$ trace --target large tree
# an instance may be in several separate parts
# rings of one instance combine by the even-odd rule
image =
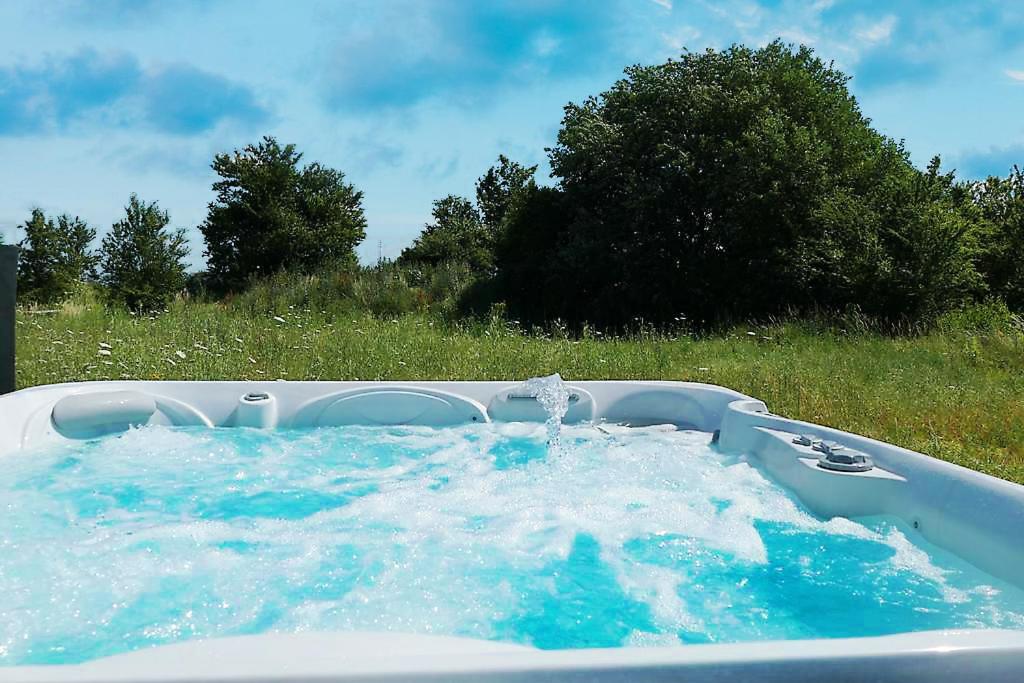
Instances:
[[[55,221],[47,218],[42,210],[34,209],[29,220],[22,226],[26,236],[19,244],[20,249],[18,294],[23,300],[41,303],[52,303],[64,297],[83,281],[95,279],[98,257],[90,248],[97,232],[76,216],[61,215]]]
[[[125,217],[113,225],[111,231],[103,238],[101,248],[102,271],[101,282],[106,286],[108,297],[112,302],[124,305],[133,310],[149,311],[162,308],[185,287],[187,277],[184,260],[189,252],[184,230],[169,230],[170,216],[155,203],[145,203],[133,194],[125,210]]]
[[[280,145],[273,137],[266,137],[260,142],[230,154],[218,154],[211,165],[220,178],[213,186],[217,198],[209,205],[208,218],[200,227],[206,241],[206,253],[211,280],[220,287],[229,289],[243,286],[248,279],[286,269],[307,271],[330,261],[356,261],[354,248],[365,238],[366,222],[362,206],[362,193],[344,181],[344,173],[314,162],[300,167],[302,156],[293,145]]]
[[[549,161],[563,198],[534,193],[568,223],[530,228],[537,236],[519,250],[500,248],[506,268],[541,259],[552,300],[543,307],[567,318],[619,325],[641,319],[665,323],[683,315],[698,319],[768,315],[794,308],[861,306],[872,314],[919,316],[953,302],[941,298],[968,293],[972,275],[965,237],[969,231],[945,175],[914,170],[903,147],[873,130],[846,86],[848,78],[806,49],[775,42],[757,50],[741,47],[687,54],[661,65],[633,67],[605,93],[568,106]],[[517,292],[506,292],[515,309]],[[522,305],[516,315],[529,315]]]

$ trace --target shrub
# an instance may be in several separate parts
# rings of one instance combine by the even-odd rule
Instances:
[[[183,260],[188,254],[184,230],[171,231],[167,228],[170,218],[168,212],[160,210],[156,202],[145,204],[134,193],[125,209],[125,218],[115,223],[108,235],[103,238],[100,252],[103,272],[100,281],[106,286],[108,299],[112,302],[127,306],[130,310],[149,311],[165,307],[172,298],[186,286],[187,276]]]

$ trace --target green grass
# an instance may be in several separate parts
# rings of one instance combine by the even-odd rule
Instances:
[[[764,400],[775,413],[869,435],[1013,481],[1024,482],[1024,336],[1013,328],[971,332],[956,328],[901,339],[864,332],[852,334],[822,325],[787,323],[764,327],[744,327],[709,338],[649,334],[608,340],[592,333],[575,340],[562,335],[525,334],[500,322],[452,325],[425,315],[409,314],[392,319],[290,307],[256,314],[237,305],[177,302],[163,316],[145,317],[110,312],[95,304],[67,304],[57,313],[18,312],[18,386],[100,379],[400,380],[513,379],[558,372],[568,379],[653,379],[701,381],[730,387]],[[110,344],[110,355],[100,354],[100,343]]]

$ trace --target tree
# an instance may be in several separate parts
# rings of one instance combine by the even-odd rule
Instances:
[[[73,218],[65,214],[59,216],[55,222],[47,218],[42,210],[34,209],[29,220],[23,226],[25,237],[19,244],[21,251],[19,262],[18,288],[19,294],[24,300],[40,303],[52,303],[60,300],[84,281],[95,278],[98,256],[89,248],[97,233],[77,216]]]
[[[432,223],[427,224],[411,246],[405,249],[399,257],[399,262],[407,265],[436,266],[446,263],[464,264],[475,274],[486,274],[493,268],[492,236],[483,223],[480,213],[469,199],[450,195],[433,203]]]
[[[477,205],[484,224],[494,232],[498,230],[511,207],[526,193],[537,187],[534,178],[537,169],[536,165],[527,167],[511,160],[503,154],[500,154],[497,165],[492,167],[478,179],[476,186]]]
[[[983,222],[980,238],[979,268],[991,292],[1001,297],[1010,309],[1017,312],[1024,312],[1024,171],[1015,166],[1007,178],[991,177],[970,187],[973,199],[981,214]]]
[[[125,210],[125,218],[115,223],[110,232],[103,238],[100,251],[102,266],[101,282],[107,287],[107,294],[110,301],[124,305],[133,310],[150,311],[165,307],[174,296],[185,287],[187,277],[184,260],[189,251],[186,243],[185,230],[168,230],[170,219],[168,212],[161,210],[156,202],[146,204],[133,194]]]
[[[211,281],[223,289],[239,289],[249,278],[270,274],[282,269],[292,269],[308,272],[329,261],[356,261],[355,248],[365,237],[366,222],[361,204],[363,195],[344,180],[344,174],[315,162],[299,168],[302,157],[293,144],[282,146],[272,137],[264,137],[261,142],[230,154],[217,154],[211,166],[221,179],[212,185],[217,198],[209,204],[208,218],[200,227],[204,236]]]
[[[500,154],[497,165],[491,167],[476,183],[476,206],[468,199],[451,195],[434,202],[432,214],[433,222],[428,224],[410,247],[404,250],[399,258],[400,263],[435,266],[446,263],[466,268],[475,277],[492,276],[494,267],[494,245],[506,217],[522,198],[537,187],[534,178],[537,166],[526,167]]]
[[[846,87],[848,78],[804,47],[794,48],[777,41],[757,50],[736,45],[724,51],[707,50],[654,66],[634,66],[604,94],[567,107],[550,162],[563,196],[555,213],[569,225],[549,227],[546,233],[559,235],[550,257],[525,240],[519,260],[542,257],[553,266],[546,281],[560,293],[552,303],[561,318],[617,326],[630,325],[638,318],[661,324],[685,315],[695,321],[764,316],[796,309],[861,305],[882,316],[921,316],[942,308],[950,287],[929,288],[945,273],[958,273],[945,284],[970,281],[970,258],[964,259],[970,227],[945,180],[914,169],[903,146],[874,131]],[[552,206],[551,196],[533,194]],[[891,284],[884,292],[876,281]]]
[[[503,299],[514,318],[527,323],[541,323],[564,317],[572,305],[566,302],[574,298],[576,272],[585,272],[584,268],[574,266],[575,258],[586,258],[586,252],[574,251],[570,244],[569,227],[572,221],[572,211],[563,192],[555,188],[533,186],[527,189],[506,215],[495,246],[496,279],[494,285],[495,298]]]

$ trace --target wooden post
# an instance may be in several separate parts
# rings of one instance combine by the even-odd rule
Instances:
[[[15,364],[15,317],[18,247],[9,245],[0,245],[0,394],[12,392],[16,387]]]

